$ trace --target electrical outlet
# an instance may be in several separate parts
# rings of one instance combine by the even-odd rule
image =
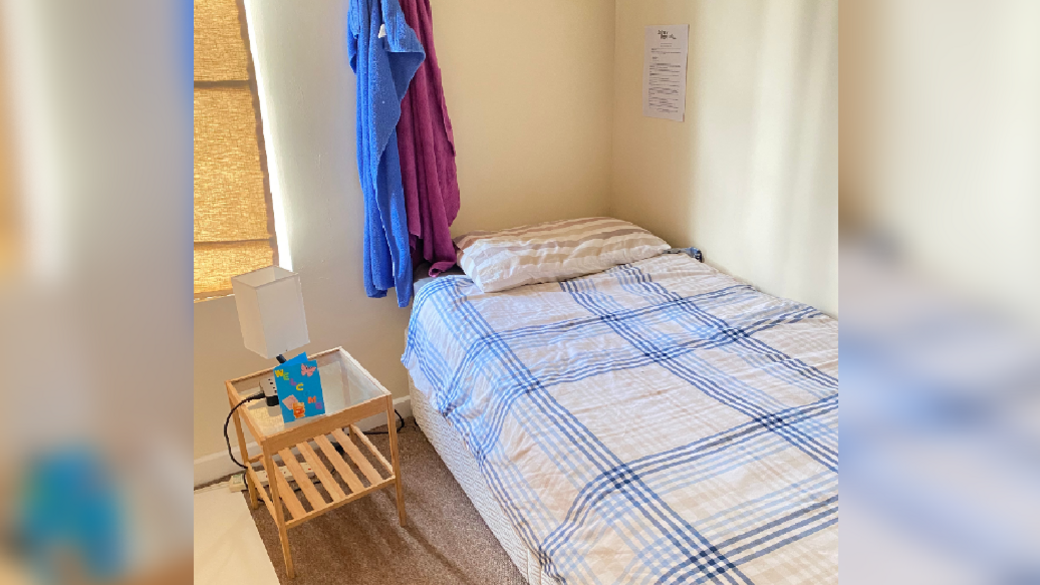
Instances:
[[[276,384],[274,376],[268,376],[261,381],[261,387],[265,394],[266,395],[276,394]]]
[[[261,380],[260,387],[265,396],[265,400],[268,407],[274,407],[278,406],[277,388],[274,376],[272,375]]]
[[[228,483],[229,490],[232,492],[239,492],[244,491],[246,487],[244,479],[244,474],[237,474],[232,476]]]

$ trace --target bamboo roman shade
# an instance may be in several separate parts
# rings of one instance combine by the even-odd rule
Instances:
[[[276,263],[276,245],[256,82],[241,5],[235,0],[194,0],[194,292],[196,299],[231,293],[230,277]]]

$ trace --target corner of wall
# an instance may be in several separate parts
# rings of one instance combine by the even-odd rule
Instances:
[[[617,84],[618,42],[618,30],[620,23],[618,16],[621,0],[615,0],[611,2],[614,25],[611,32],[611,43],[613,47],[611,61],[610,86],[611,95],[610,100],[611,105],[610,110],[610,141],[610,155],[608,169],[605,215],[614,218],[616,213],[615,198],[615,168],[617,137],[616,139],[617,127],[616,121],[617,107]]]

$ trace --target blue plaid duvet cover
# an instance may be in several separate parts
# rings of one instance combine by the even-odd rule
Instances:
[[[560,583],[682,583],[753,584],[837,583],[838,571],[838,322],[809,306],[765,294],[685,255],[665,255],[561,283],[533,285],[484,295],[466,276],[441,277],[417,293],[403,359],[417,388],[463,437],[493,494],[548,576]]]

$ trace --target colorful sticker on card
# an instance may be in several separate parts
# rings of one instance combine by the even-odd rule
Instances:
[[[275,381],[284,422],[289,422],[310,416],[321,414],[325,412],[321,387],[320,374],[315,360],[306,360],[306,354],[302,353],[274,369]]]

